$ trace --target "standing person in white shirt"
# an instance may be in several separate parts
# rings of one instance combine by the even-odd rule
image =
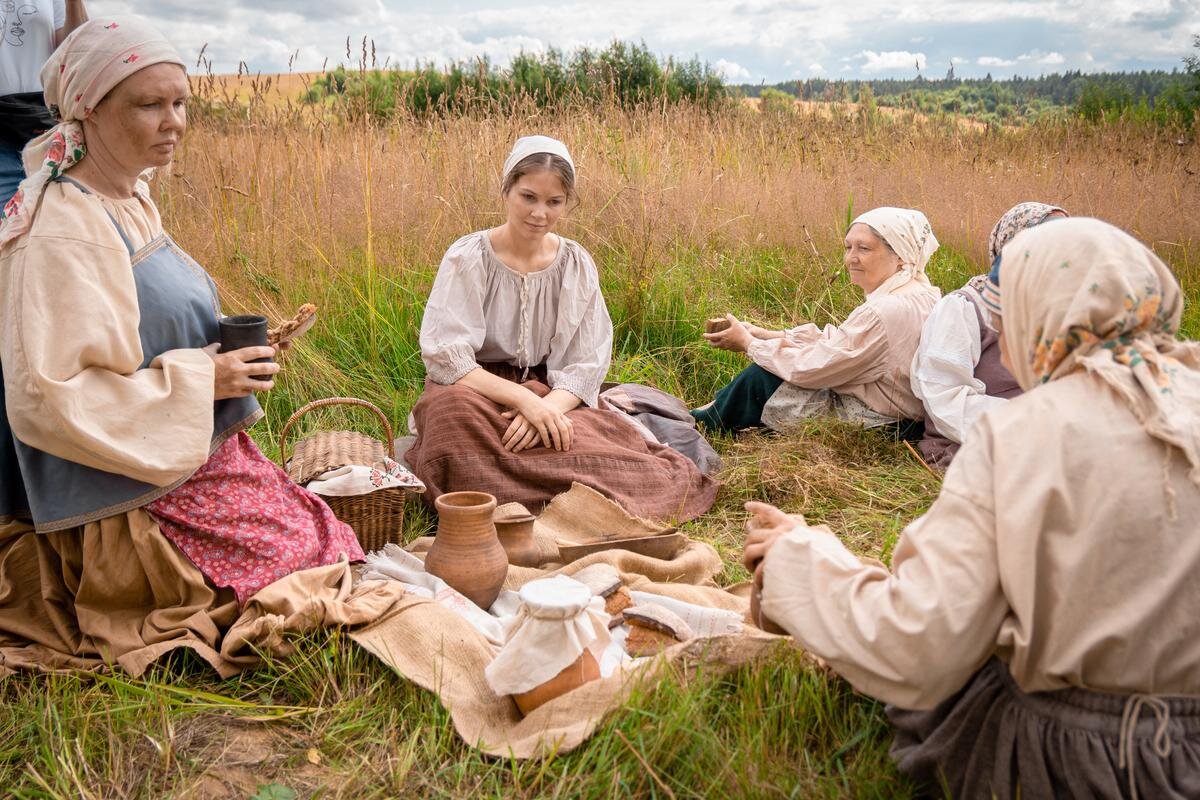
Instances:
[[[57,124],[54,116],[45,106],[40,75],[43,65],[66,36],[88,19],[83,0],[0,0],[0,208],[7,202],[25,176],[20,153],[28,140]]]
[[[935,306],[924,324],[919,345],[911,366],[911,389],[925,409],[925,433],[919,447],[922,456],[929,465],[941,470],[948,468],[969,430],[985,411],[1000,406],[1021,392],[1015,378],[999,361],[999,335],[980,294],[987,275],[977,275],[959,289],[944,296]],[[1020,231],[1069,214],[1061,208],[1037,202],[1024,202],[1013,207],[1000,218],[989,236],[989,263],[995,264],[1004,246]]]

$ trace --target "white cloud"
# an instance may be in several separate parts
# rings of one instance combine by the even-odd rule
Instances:
[[[820,73],[825,71],[824,67],[819,63],[815,62],[808,65],[808,71],[815,73]]]
[[[1018,62],[1033,62],[1044,65],[1056,65],[1065,63],[1065,57],[1060,53],[1056,52],[1044,53],[1038,50],[1016,56]]]
[[[861,68],[863,72],[871,73],[885,71],[908,70],[912,71],[924,69],[926,61],[925,53],[912,53],[908,51],[891,51],[877,52],[869,50],[865,50],[858,53],[858,57],[863,58],[864,62]]]
[[[714,69],[728,81],[747,80],[751,78],[751,74],[749,70],[737,63],[721,58],[716,61],[713,65]]]
[[[540,52],[551,46],[568,53],[582,46],[602,49],[615,39],[645,43],[655,54],[722,62],[731,80],[746,80],[746,74],[779,81],[811,64],[832,64],[825,74],[912,76],[917,68],[941,71],[949,61],[962,73],[1046,67],[1071,69],[1174,68],[1192,49],[1192,33],[1200,29],[1200,0],[928,0],[896,6],[883,0],[861,0],[857,3],[818,3],[811,0],[667,0],[610,0],[606,3],[569,0],[457,0],[436,5],[412,0],[262,0],[255,4],[222,2],[196,5],[195,0],[87,0],[90,16],[138,12],[160,28],[191,63],[203,44],[216,72],[233,72],[243,59],[253,71],[286,71],[290,55],[296,53],[296,72],[358,59],[364,34],[375,42],[377,62],[410,67],[416,60],[438,64],[484,57],[502,67],[519,51]],[[984,60],[951,56],[965,52],[985,53]],[[990,55],[1009,50],[1022,56]],[[877,24],[886,17],[886,31]]]

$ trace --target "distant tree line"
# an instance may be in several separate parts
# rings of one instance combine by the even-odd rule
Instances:
[[[1046,113],[1068,110],[1094,123],[1122,117],[1163,124],[1192,125],[1200,108],[1200,55],[1192,54],[1183,59],[1184,70],[1161,70],[1120,73],[1084,73],[1078,70],[1035,77],[961,79],[954,77],[952,68],[945,78],[930,79],[920,76],[908,79],[838,80],[819,78],[779,83],[774,86],[742,85],[735,88],[747,97],[764,97],[774,107],[779,107],[781,93],[803,100],[856,102],[909,109],[927,114],[956,113],[1003,124],[1030,121]],[[1195,37],[1194,46],[1200,54],[1200,36]]]
[[[568,55],[553,48],[539,54],[521,53],[503,70],[485,59],[439,67],[431,64],[412,69],[350,69],[340,66],[316,79],[303,99],[310,104],[329,103],[343,111],[365,113],[384,118],[403,112],[422,116],[491,108],[514,102],[531,102],[542,108],[571,103],[615,102],[625,107],[648,103],[675,103],[684,101],[715,108],[731,96],[721,77],[708,63],[695,59],[680,62],[672,58],[661,60],[644,45],[616,41],[603,50],[583,48]]]

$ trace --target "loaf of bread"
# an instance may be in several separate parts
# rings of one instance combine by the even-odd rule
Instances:
[[[673,612],[660,606],[648,604],[627,607],[622,613],[629,630],[625,642],[625,648],[628,654],[635,657],[653,655],[670,646],[691,639],[694,635],[687,623]]]
[[[315,321],[317,306],[311,303],[305,303],[298,310],[294,317],[269,330],[267,336],[269,345],[275,345],[293,339],[308,330]]]
[[[609,564],[597,563],[578,571],[571,577],[587,586],[593,594],[605,600],[605,610],[611,617],[609,627],[615,627],[622,622],[622,611],[632,605],[632,598],[615,567]]]

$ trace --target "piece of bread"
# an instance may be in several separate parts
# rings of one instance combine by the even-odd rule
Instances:
[[[624,620],[628,627],[628,634],[625,641],[625,648],[628,654],[635,657],[653,655],[669,646],[691,639],[694,635],[687,623],[676,614],[660,606],[650,604],[627,607],[623,612]]]
[[[705,326],[705,332],[710,334],[723,331],[732,326],[728,319],[724,318],[713,318],[706,320]]]
[[[603,598],[608,598],[622,586],[622,581],[616,568],[609,564],[603,563],[597,563],[579,570],[569,577],[589,587],[593,595]]]
[[[611,616],[610,627],[613,627],[618,624],[623,620],[623,614],[624,610],[632,606],[633,602],[630,592],[625,586],[619,585],[616,589],[605,598],[605,611]]]
[[[288,341],[308,330],[315,320],[317,305],[310,303],[305,303],[298,310],[294,317],[269,330],[267,334],[268,344],[273,345]]]

